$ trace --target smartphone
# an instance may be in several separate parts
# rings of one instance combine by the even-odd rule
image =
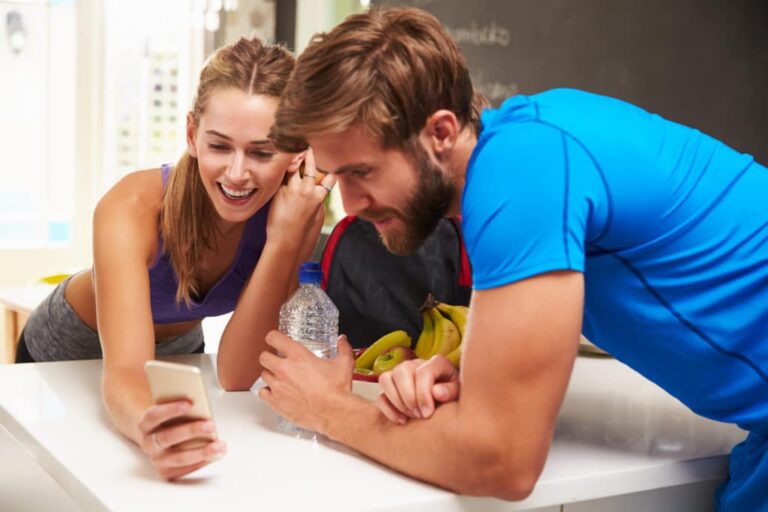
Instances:
[[[212,413],[206,391],[199,368],[189,365],[153,360],[148,360],[144,367],[153,398],[156,404],[160,404],[181,399],[186,399],[192,402],[192,407],[188,415],[167,422],[162,426],[169,426],[197,419],[212,419]],[[205,435],[207,436],[188,440],[176,446],[184,449],[201,447],[215,439],[215,435]]]

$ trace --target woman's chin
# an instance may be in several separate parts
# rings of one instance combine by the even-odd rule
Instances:
[[[256,201],[256,195],[252,199],[241,204],[232,204],[228,202],[219,202],[216,206],[216,210],[220,218],[225,221],[234,223],[239,222],[245,222],[260,210],[264,203]]]

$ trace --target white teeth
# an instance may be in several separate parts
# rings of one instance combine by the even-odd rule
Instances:
[[[254,188],[242,189],[240,190],[232,189],[220,183],[220,186],[226,196],[236,199],[242,198],[248,196],[252,191],[253,193]]]

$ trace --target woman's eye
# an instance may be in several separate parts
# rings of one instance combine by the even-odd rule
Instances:
[[[209,143],[209,148],[215,151],[223,151],[228,149],[229,148],[225,145],[221,144],[217,144],[211,143],[210,145]]]
[[[262,159],[269,159],[273,157],[274,156],[274,152],[264,151],[253,151],[251,154],[256,157]]]
[[[359,178],[363,178],[369,175],[370,173],[370,169],[368,168],[364,168],[360,169],[356,169],[351,172],[352,175]]]

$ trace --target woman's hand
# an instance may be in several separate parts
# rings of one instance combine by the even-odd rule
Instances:
[[[426,361],[418,359],[401,362],[393,370],[381,374],[378,381],[382,391],[375,404],[389,420],[396,423],[403,424],[410,418],[429,418],[435,411],[435,402],[445,403],[458,399],[460,389],[459,372],[447,358],[439,354]]]
[[[215,426],[212,420],[188,420],[185,416],[191,410],[192,404],[185,400],[179,400],[149,407],[137,424],[141,433],[140,447],[149,457],[156,470],[164,479],[171,480],[178,478],[194,471],[221,457],[226,451],[225,443],[217,439]]]
[[[336,181],[336,176],[319,174],[315,166],[312,150],[308,149],[304,160],[305,166],[304,177],[300,176],[298,172],[293,172],[288,176],[285,184],[280,187],[273,198],[269,213],[267,225],[267,239],[272,242],[285,243],[298,249],[311,226],[319,225],[324,215],[323,203]]]

